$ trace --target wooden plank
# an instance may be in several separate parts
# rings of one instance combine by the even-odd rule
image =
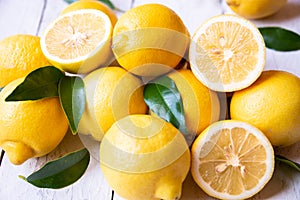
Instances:
[[[6,156],[0,169],[0,193],[1,199],[24,199],[24,196],[29,199],[96,199],[111,200],[111,189],[107,184],[100,170],[98,153],[99,148],[98,144],[83,138],[83,145],[78,138],[68,135],[57,149],[48,155],[38,159],[31,159],[21,166],[15,166],[9,163]],[[6,27],[0,30],[0,39],[16,33],[40,34],[49,23],[58,16],[61,10],[68,5],[62,0],[41,0],[21,1],[17,0],[3,1],[0,0],[0,27]],[[19,174],[27,176],[46,162],[83,146],[87,147],[92,155],[89,167],[83,177],[76,183],[66,188],[59,190],[39,189],[32,186],[17,177]],[[123,1],[113,0],[113,3],[119,8],[123,10],[127,10],[132,6],[137,6],[146,3],[162,3],[173,9],[182,19],[192,34],[203,21],[212,16],[225,12],[232,13],[226,5],[224,0],[221,1],[217,0],[189,0],[188,2],[183,0],[121,0]],[[263,190],[251,199],[300,199],[300,196],[298,188],[300,184],[300,177],[298,173],[283,165],[280,164],[276,166],[276,170],[272,179]],[[289,0],[287,6],[277,14],[269,18],[252,21],[259,26],[273,25],[285,27],[300,33],[299,18],[299,0]],[[279,69],[292,72],[300,77],[300,70],[298,60],[300,51],[285,53],[268,50],[267,57],[266,69]],[[200,189],[189,175],[184,183],[183,188],[182,199],[187,200],[209,199],[209,197]],[[280,153],[293,160],[300,162],[299,151],[300,147],[300,143],[279,151]],[[115,194],[113,199],[120,200],[123,199]],[[119,12],[118,17],[123,13]],[[43,2],[47,2],[46,6]]]
[[[114,5],[115,7],[124,11],[125,11],[131,8],[132,6],[132,4],[133,0],[121,0],[123,1],[117,0],[111,0],[111,1]]]
[[[44,5],[44,1],[38,0],[33,0],[29,2],[23,1],[13,0],[8,1],[0,1],[0,27],[2,27],[0,33],[0,40],[1,40],[12,35],[19,34],[27,34],[36,35],[40,22],[40,16],[42,12],[42,9]],[[0,164],[2,163],[0,159]],[[1,147],[0,150],[1,153]]]
[[[9,36],[16,34],[29,34],[36,35],[39,26],[40,20],[39,20],[43,10],[44,2],[43,0],[33,0],[27,1],[12,0],[8,1],[0,1],[0,25],[1,29],[0,34],[0,40]]]
[[[68,133],[61,143],[56,149],[46,156],[39,158],[34,158],[29,160],[22,165],[18,166],[12,165],[6,157],[4,159],[1,167],[0,174],[1,179],[0,184],[0,190],[1,198],[15,200],[24,199],[25,194],[27,199],[95,199],[99,198],[105,200],[111,199],[111,189],[102,184],[104,179],[100,170],[99,162],[92,157],[91,158],[90,163],[84,175],[75,183],[65,188],[57,190],[45,189],[36,188],[17,177],[20,175],[27,176],[38,169],[44,164],[49,161],[84,147],[78,135],[74,137],[69,131]]]
[[[211,17],[222,13],[222,8],[219,0],[201,0],[203,1],[195,0],[188,0],[190,1],[182,0],[175,0],[177,1],[171,0],[135,0],[133,5],[134,7],[145,4],[150,3],[159,3],[167,6],[176,12],[180,17],[181,18],[188,29],[191,35],[195,32],[199,25],[207,19]]]
[[[69,5],[64,1],[62,0],[48,0],[47,2],[46,0],[46,5],[45,5],[43,14],[41,17],[41,23],[40,28],[38,34],[39,35],[43,34],[42,33],[49,24],[56,18],[57,18],[63,9]]]
[[[46,156],[39,158],[34,158],[29,160],[20,166],[12,165],[5,155],[0,172],[1,181],[0,184],[0,197],[6,199],[23,199],[26,193],[26,198],[31,199],[95,199],[99,198],[105,200],[111,199],[111,191],[107,184],[104,183],[104,179],[99,166],[99,161],[92,156],[88,169],[82,178],[74,184],[68,187],[58,190],[40,189],[29,184],[18,178],[19,174],[27,176],[39,168],[48,161],[66,154],[67,153],[83,147],[83,145],[78,136],[73,136],[69,134],[55,150]],[[63,0],[53,0],[44,2],[47,4],[36,4],[36,1],[25,2],[21,3],[22,9],[28,11],[21,15],[29,20],[26,21],[16,18],[16,22],[13,22],[2,20],[10,16],[18,15],[18,10],[12,8],[19,5],[17,1],[5,1],[10,3],[5,5],[4,2],[0,0],[0,10],[4,9],[11,10],[8,12],[0,12],[1,19],[0,23],[6,23],[4,27],[7,27],[8,31],[4,32],[0,32],[0,37],[4,37],[8,35],[19,33],[23,30],[27,33],[40,35],[46,26],[59,15],[59,14],[67,5]],[[11,28],[14,24],[18,24],[17,29]],[[38,3],[45,3],[39,0]],[[41,8],[37,11],[37,7]]]

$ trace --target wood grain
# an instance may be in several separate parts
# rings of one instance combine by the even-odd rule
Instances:
[[[73,199],[77,200],[90,199],[112,200],[112,193],[111,189],[104,179],[99,166],[99,144],[84,136],[75,136],[68,134],[60,145],[52,152],[48,155],[40,158],[34,158],[29,160],[21,166],[15,166],[11,164],[5,155],[0,168],[0,199],[10,199],[14,200],[25,199],[39,200],[62,199]],[[47,25],[58,16],[62,9],[68,5],[62,0],[32,0],[28,1],[22,0],[0,0],[0,39],[16,34],[24,33],[25,34],[40,35]],[[26,176],[39,168],[46,162],[82,147],[87,147],[91,153],[91,162],[84,176],[76,183],[68,187],[59,190],[39,189],[29,184],[18,178],[18,174]],[[133,7],[147,3],[161,3],[173,9],[183,20],[192,35],[200,24],[207,19],[212,16],[223,13],[233,13],[227,6],[224,0],[188,0],[190,1],[179,0],[112,0],[116,7],[122,10],[127,10]],[[259,194],[255,195],[252,199],[287,199],[292,200],[300,199],[300,174],[294,170],[278,162],[272,179],[267,185]],[[271,17],[261,20],[252,21],[258,26],[281,26],[295,31],[300,33],[300,0],[289,0],[287,5],[278,13]],[[299,63],[300,51],[285,53],[267,50],[266,69],[275,69],[288,71],[295,74],[300,77],[300,68]],[[183,185],[182,200],[214,199],[207,196],[197,185],[189,174]],[[279,153],[300,163],[300,142],[294,145],[283,149],[275,150]],[[116,194],[114,194],[113,200],[123,200]],[[122,12],[117,12],[118,16],[122,15]]]

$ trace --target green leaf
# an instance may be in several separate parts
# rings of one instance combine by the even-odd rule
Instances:
[[[111,1],[107,0],[97,0],[101,2],[102,2],[112,9],[115,9],[115,7],[113,3]],[[79,0],[63,0],[67,3],[70,4],[75,2]]]
[[[28,74],[22,83],[18,86],[15,89],[5,100],[6,101],[16,101],[35,100],[45,98],[58,96],[58,85],[59,81],[64,75],[65,74],[58,69],[52,66],[47,66],[35,70]]]
[[[75,2],[79,0],[63,0],[67,3],[70,4]]]
[[[292,161],[288,159],[283,156],[279,155],[275,155],[275,159],[280,162],[284,163],[291,167],[295,169],[299,172],[300,172],[300,164]]]
[[[0,88],[0,92],[1,92],[3,88]]]
[[[84,111],[85,105],[85,93],[84,84],[83,80],[79,77],[69,77],[65,76],[60,80],[59,85],[59,89],[58,87],[60,101],[64,111],[68,119],[72,133],[75,134],[77,131],[79,122],[81,118]]]
[[[173,80],[166,76],[157,79],[145,85],[144,92],[144,99],[146,103],[153,112],[160,117],[165,120],[171,123],[183,133],[189,145],[191,144],[194,138],[194,135],[188,133],[185,121],[183,104],[182,101],[181,96],[175,83]]]
[[[43,167],[26,178],[23,176],[18,176],[35,186],[41,188],[50,188],[57,189],[65,187],[75,182],[83,175],[87,168],[90,160],[90,155],[87,149],[85,148],[69,154],[56,160],[46,163]]]
[[[289,30],[278,27],[262,27],[258,29],[261,33],[264,39],[267,48],[273,49],[279,51],[292,51],[299,50],[300,48],[300,35],[296,33]]]

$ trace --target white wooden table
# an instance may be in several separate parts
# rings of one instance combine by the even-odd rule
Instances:
[[[22,175],[27,176],[46,162],[67,153],[83,147],[80,137],[68,134],[64,139],[57,149],[48,155],[41,158],[31,159],[20,166],[15,166],[10,163],[4,154],[0,169],[0,199],[18,200],[23,199],[37,200],[60,199],[67,200],[71,199],[78,200],[93,199],[108,200],[121,200],[121,198],[114,194],[104,179],[100,170],[98,158],[97,159],[98,144],[85,137],[81,137],[85,145],[89,144],[88,148],[92,154],[91,160],[88,169],[82,178],[74,184],[68,187],[59,190],[41,189],[34,187],[20,179],[17,175]],[[25,34],[40,35],[43,30],[67,5],[63,0],[0,0],[0,40],[11,35],[22,33]],[[178,13],[187,26],[192,35],[195,30],[203,21],[212,16],[223,13],[231,12],[223,0],[118,0],[111,1],[119,8],[123,10],[127,10],[138,5],[146,3],[155,2],[161,3],[168,6]],[[273,178],[261,192],[251,199],[284,199],[293,200],[300,199],[300,173],[280,163],[276,168]],[[253,21],[259,26],[279,26],[290,29],[300,34],[300,0],[288,0],[289,2],[278,14],[260,21]],[[293,73],[300,77],[300,51],[285,53],[267,50],[267,56],[266,69],[278,69],[288,71]],[[182,199],[189,200],[212,199],[205,194],[193,181],[189,174],[183,186],[183,190]],[[290,147],[280,150],[281,154],[300,163],[300,142]],[[116,13],[120,15],[123,13]]]

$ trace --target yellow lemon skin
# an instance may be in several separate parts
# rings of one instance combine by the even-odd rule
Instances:
[[[51,65],[45,57],[42,52],[40,45],[40,38],[37,36],[21,34],[17,34],[19,35],[14,35],[6,38],[0,41],[0,89],[6,85],[10,82],[16,79],[23,77],[27,75],[32,71],[38,68]]]
[[[109,130],[103,138],[110,141],[113,146],[126,152],[130,152],[132,157],[131,158],[143,159],[144,155],[159,153],[158,157],[162,157],[167,156],[165,150],[168,146],[172,146],[174,152],[178,151],[178,147],[182,153],[177,159],[171,159],[171,163],[167,162],[165,167],[146,172],[127,172],[113,168],[100,161],[100,165],[104,176],[109,184],[117,194],[126,199],[135,200],[142,200],[179,199],[181,195],[181,191],[182,183],[185,179],[189,170],[190,164],[190,152],[185,140],[179,131],[169,123],[159,118],[147,115],[131,115],[126,117],[137,127],[150,132],[156,129],[157,131],[153,136],[146,138],[130,137],[138,133],[133,133],[128,129],[123,127],[121,123],[116,122]],[[120,157],[124,162],[124,166],[128,161],[128,165],[137,163],[138,162],[130,163],[131,159],[126,157]],[[181,137],[181,140],[185,143],[172,143],[176,137]],[[142,162],[140,169],[147,168],[149,163]],[[160,164],[163,160],[158,161],[154,159],[151,161]],[[158,125],[157,129],[153,128]],[[100,154],[102,146],[100,148]]]
[[[285,146],[293,144],[300,140],[300,78],[288,72],[271,70],[263,72],[260,78],[252,85],[244,90],[238,91],[233,94],[230,106],[230,112],[231,118],[247,122],[259,128],[268,138],[273,146]]]
[[[135,74],[141,76],[157,76],[170,71],[170,69],[175,68],[185,54],[189,40],[189,33],[179,16],[173,11],[167,7],[159,4],[145,4],[131,9],[122,15],[117,22],[113,31],[113,42],[112,49],[117,60],[121,66]],[[181,45],[176,46],[177,42]]]
[[[277,12],[286,4],[287,0],[226,0],[226,2],[231,9],[236,13],[246,18],[251,19],[258,19],[266,17],[271,15]]]
[[[61,107],[58,97],[49,98],[31,101],[21,101],[5,102],[5,98],[25,79],[21,78],[8,84],[0,93],[0,130],[1,128],[0,137],[0,147],[4,149],[9,159],[12,163],[17,165],[21,164],[31,157],[39,157],[47,154],[53,150],[60,143],[67,131],[68,127],[68,121]]]
[[[175,82],[175,83],[180,93],[182,99],[186,124],[187,128],[189,132],[198,135],[208,126],[212,123],[218,120],[220,115],[220,105],[218,97],[216,93],[205,86],[195,77],[191,70],[185,69],[180,69],[182,70],[175,71],[167,75]]]
[[[64,9],[61,13],[62,14],[63,14],[77,10],[82,9],[95,9],[99,10],[103,12],[109,17],[111,22],[113,26],[115,25],[117,21],[117,17],[113,11],[107,6],[103,3],[99,1],[93,0],[82,0],[72,3]]]
[[[147,113],[148,109],[143,99],[143,86],[141,80],[120,67],[111,66],[109,67],[101,68],[90,73],[84,79],[87,97],[85,110],[79,124],[78,132],[84,134],[91,134],[95,140],[100,141],[105,133],[115,121],[130,114],[142,114]]]

